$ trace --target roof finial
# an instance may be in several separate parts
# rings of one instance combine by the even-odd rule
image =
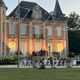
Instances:
[[[59,0],[56,0],[55,9],[54,7],[54,12],[52,14],[52,20],[66,20],[66,18],[64,14],[63,14],[59,4]]]
[[[54,13],[52,13],[56,16],[58,16],[63,15],[62,11],[60,7],[59,2],[60,1],[56,0],[55,8],[54,9]]]

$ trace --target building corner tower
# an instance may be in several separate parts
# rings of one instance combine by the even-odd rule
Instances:
[[[5,41],[6,37],[5,39],[6,27],[6,12],[7,8],[3,0],[0,0],[0,58],[3,58],[6,53],[5,52],[5,48],[6,48],[5,44],[6,40]]]
[[[55,9],[54,7],[54,12],[52,14],[52,21],[55,22],[56,31],[56,35],[57,35],[54,39],[55,44],[56,42],[56,50],[54,51],[56,51],[60,54],[58,56],[61,58],[67,58],[68,52],[68,36],[67,23],[67,18],[63,13],[60,7],[59,2],[60,1],[56,0]]]

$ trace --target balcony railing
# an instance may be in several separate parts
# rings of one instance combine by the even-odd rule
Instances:
[[[35,34],[32,36],[36,39],[43,39],[43,35],[41,34]]]
[[[15,38],[15,34],[9,34],[8,37],[13,38]]]

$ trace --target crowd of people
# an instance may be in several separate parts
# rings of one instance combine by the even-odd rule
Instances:
[[[32,56],[48,56],[48,52],[45,50],[40,49],[42,50],[38,51],[34,51],[32,52]]]
[[[43,58],[38,61],[33,60],[30,58],[26,59],[28,60],[24,59],[22,60],[21,63],[22,65],[27,66],[33,66],[35,68],[45,68],[47,66],[55,67],[56,66],[65,66],[66,64],[66,60],[62,59],[60,60],[54,59],[51,57],[47,59],[45,58]]]
[[[76,59],[71,60],[67,59],[69,60],[64,59],[60,59],[58,58],[59,56],[55,54],[59,54],[55,52],[54,55],[54,57],[49,57],[48,59],[48,52],[45,50],[40,49],[42,50],[38,51],[33,51],[31,56],[26,59],[27,58],[22,59],[20,62],[21,65],[26,66],[33,66],[33,68],[38,68],[43,69],[47,67],[45,66],[50,66],[52,68],[58,66],[64,66],[68,65],[69,62],[69,65],[76,66],[80,65],[80,60],[74,60]],[[38,58],[36,59],[35,60],[36,57]],[[34,56],[35,58],[33,59]]]

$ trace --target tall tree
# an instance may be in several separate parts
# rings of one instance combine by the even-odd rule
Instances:
[[[69,37],[68,35],[69,39],[69,52],[73,52],[77,55],[80,55],[80,54],[76,54],[79,53],[80,53],[80,17],[77,13],[73,12],[71,13],[70,14],[68,18],[68,33]]]
[[[78,31],[70,31],[68,32],[69,36],[68,35],[69,39],[69,51],[72,52],[77,53],[75,54],[80,53],[80,31],[76,30]]]
[[[70,14],[68,18],[68,30],[73,30],[74,31],[79,30],[80,26],[80,17],[77,13],[74,12],[70,13]]]

